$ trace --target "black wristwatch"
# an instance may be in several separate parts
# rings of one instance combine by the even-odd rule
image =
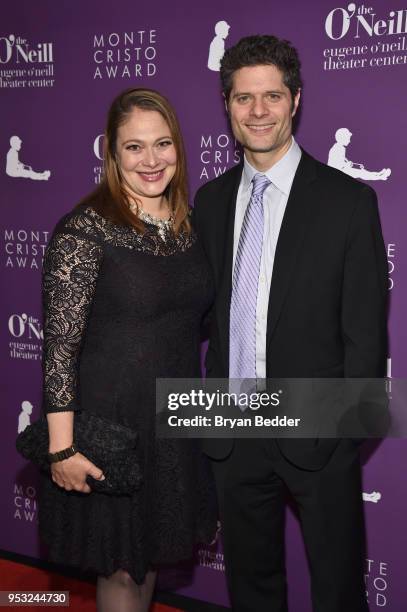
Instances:
[[[48,459],[49,463],[55,463],[66,459],[72,456],[78,452],[78,450],[74,444],[73,443],[70,447],[54,453],[48,453]]]

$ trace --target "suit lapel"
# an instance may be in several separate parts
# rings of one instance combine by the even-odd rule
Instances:
[[[307,228],[310,221],[312,204],[312,184],[316,177],[315,161],[303,151],[302,155],[291,189],[278,239],[274,261],[268,308],[267,337],[267,349],[269,348],[271,340],[280,316],[294,270],[297,259],[299,255]]]
[[[233,251],[234,233],[234,226],[236,203],[237,196],[243,168],[242,163],[230,172],[229,180],[224,184],[222,192],[219,193],[220,201],[224,202],[224,209],[225,213],[218,227],[218,261],[224,262],[220,267],[219,286],[217,296],[217,307],[216,309],[221,341],[224,364],[227,372],[229,365],[229,329],[230,307],[232,284]]]

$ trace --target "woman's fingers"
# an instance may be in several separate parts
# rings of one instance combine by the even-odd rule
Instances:
[[[89,468],[87,473],[93,478],[97,480],[104,480],[105,477],[102,470],[96,467],[93,463],[89,462]]]
[[[96,466],[80,453],[60,462],[53,464],[52,469],[52,480],[59,486],[68,491],[73,490],[84,493],[90,493],[91,489],[86,481],[88,475],[98,480],[104,480],[105,477],[102,470]]]

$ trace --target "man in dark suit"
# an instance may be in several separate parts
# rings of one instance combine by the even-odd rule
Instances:
[[[301,87],[300,64],[297,52],[289,43],[270,36],[250,36],[227,50],[221,64],[222,90],[234,135],[244,148],[244,162],[199,189],[195,199],[194,222],[213,271],[217,293],[206,363],[209,378],[330,378],[347,377],[369,378],[385,376],[387,267],[375,192],[369,187],[315,160],[297,145],[292,135],[292,120],[299,106]],[[234,611],[239,612],[287,612],[287,602],[283,534],[286,495],[287,491],[297,506],[310,568],[314,612],[364,612],[368,610],[363,582],[364,534],[360,464],[357,443],[351,439],[207,440],[206,451],[213,459],[218,485],[222,519],[227,579]]]

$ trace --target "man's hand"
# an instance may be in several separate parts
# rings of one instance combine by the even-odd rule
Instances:
[[[84,493],[90,493],[91,489],[85,481],[88,475],[97,480],[104,480],[103,472],[83,455],[80,452],[67,459],[51,464],[51,470],[52,480],[59,486],[68,491],[74,490]]]

